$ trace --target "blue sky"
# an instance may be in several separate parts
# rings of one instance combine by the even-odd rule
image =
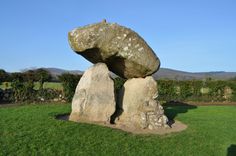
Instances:
[[[0,0],[0,67],[11,72],[34,67],[54,67],[72,70],[84,70],[92,65],[88,61],[73,52],[69,46],[67,36],[68,31],[72,30],[73,28],[101,21],[106,18],[108,22],[114,22],[132,29],[141,35],[153,49],[161,61],[161,67],[169,68],[193,72],[206,71],[236,71],[236,0],[140,0],[121,0],[117,1],[105,0]]]

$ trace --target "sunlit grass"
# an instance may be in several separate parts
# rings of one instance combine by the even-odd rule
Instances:
[[[187,130],[178,133],[168,134],[163,136],[155,135],[137,135],[105,127],[94,125],[57,120],[54,118],[58,114],[70,113],[70,104],[44,104],[42,105],[31,105],[5,108],[0,108],[0,155],[166,155],[171,155],[187,156],[191,155],[202,156],[218,156],[227,155],[227,149],[232,145],[236,145],[236,107],[230,106],[212,106],[190,107],[178,106],[166,108],[166,114],[171,118],[177,119],[188,125]]]

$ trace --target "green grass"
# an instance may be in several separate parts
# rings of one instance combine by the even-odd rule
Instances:
[[[53,119],[56,114],[70,113],[70,105],[66,104],[56,105],[57,104],[50,105],[44,104],[42,105],[30,105],[14,107],[0,107],[0,155],[103,155],[138,155],[189,156],[226,156],[228,147],[233,146],[230,150],[232,155],[235,151],[236,139],[236,107],[232,106],[208,106],[196,107],[178,106],[166,108],[166,112],[169,117],[179,120],[188,125],[187,130],[178,133],[168,134],[163,136],[155,135],[136,135],[118,130],[112,129],[105,127],[94,125],[62,121]]]
[[[59,90],[63,90],[62,84],[59,82],[46,82],[43,84],[43,88],[46,88],[44,89],[49,88]],[[39,89],[39,83],[37,82],[35,82],[35,87],[34,87],[36,90]]]
[[[0,89],[5,89],[3,90],[10,88],[11,88],[11,82],[2,82],[0,85]]]
[[[45,82],[43,86],[43,88],[49,88],[59,90],[63,90],[62,84],[59,82]],[[11,82],[4,82],[0,85],[0,88],[5,90],[6,89],[12,88],[11,87]],[[38,90],[40,85],[39,86],[39,82],[35,82],[34,84],[34,86],[35,84],[34,89]],[[6,88],[6,83],[8,84]]]

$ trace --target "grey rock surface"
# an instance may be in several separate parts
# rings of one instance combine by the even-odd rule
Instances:
[[[109,69],[116,74],[124,78],[128,78],[143,77],[150,75],[154,73],[158,70],[160,66],[160,62],[158,58],[153,51],[143,39],[135,32],[128,28],[119,25],[114,23],[108,23],[104,21],[103,22],[97,23],[74,29],[68,34],[70,46],[76,53],[81,55],[88,60],[93,63],[103,62],[106,63]]]
[[[76,121],[80,120],[99,122],[109,122],[110,120],[111,115],[115,112],[115,102],[114,87],[114,83],[112,79],[110,78],[109,71],[105,63],[99,63],[97,64],[85,71],[77,86],[72,102],[72,112],[71,112],[69,120]]]
[[[131,126],[132,127],[141,128],[145,129],[146,128],[153,130],[151,129],[156,129],[160,127],[170,127],[167,125],[168,121],[167,117],[164,115],[164,111],[162,107],[156,99],[157,95],[157,84],[153,77],[149,76],[145,78],[135,78],[127,80],[124,85],[120,93],[120,97],[118,103],[119,108],[123,110],[123,111],[120,116],[119,116],[115,122],[119,124],[119,123]]]

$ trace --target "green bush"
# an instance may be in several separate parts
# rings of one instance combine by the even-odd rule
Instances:
[[[159,94],[159,98],[160,100],[169,101],[203,101],[207,102],[214,101],[236,101],[236,81],[225,81],[213,80],[209,79],[204,81],[197,80],[183,81],[163,80],[159,80],[157,81]],[[225,93],[225,89],[229,87],[232,91],[230,98],[226,98]],[[207,90],[204,93],[203,90]]]
[[[53,78],[52,77],[50,73],[46,70],[42,69],[38,69],[34,72],[37,74],[35,74],[40,85],[39,88],[40,90],[44,88],[43,87],[44,82],[49,81]]]
[[[223,81],[210,81],[212,82],[208,82],[208,86],[210,90],[209,93],[210,98],[211,96],[212,101],[222,101],[225,99],[223,98],[224,92],[224,88],[226,87],[227,83]]]
[[[177,86],[175,81],[169,80],[160,80],[158,81],[157,82],[158,89],[159,95],[159,99],[162,100],[166,101],[171,100],[177,100],[179,96],[178,97],[177,90],[176,86]]]
[[[230,101],[236,101],[236,81],[234,80],[232,81],[228,81],[227,86],[228,87],[232,89],[232,95],[230,99]]]
[[[75,92],[76,87],[81,77],[81,75],[76,75],[68,73],[65,73],[59,76],[59,80],[61,81],[63,87],[63,91],[65,98],[67,102],[71,102]]]
[[[14,80],[11,84],[12,89],[13,91],[13,95],[12,100],[16,102],[31,101],[35,101],[36,96],[37,98],[35,90],[32,88],[34,88],[34,84],[33,81],[23,82],[22,82],[17,79],[18,80]]]
[[[37,93],[37,97],[38,97],[37,101],[41,101],[45,102],[46,101],[52,101],[56,99],[58,101],[59,101],[63,100],[62,93],[62,91],[49,88],[43,88],[45,89],[38,90]]]
[[[180,87],[180,99],[183,100],[190,98],[193,94],[193,88],[191,82],[192,81],[184,81],[186,82],[182,81],[180,83],[179,81]]]
[[[50,102],[55,100],[58,101],[62,102],[64,99],[64,97],[62,95],[62,91],[48,88],[44,89],[36,90],[33,88],[35,87],[33,82],[32,81],[26,82],[22,82],[18,80],[14,80],[11,84],[12,89],[5,90],[4,89],[3,94],[7,92],[11,93],[8,99],[6,99],[6,101],[11,102],[27,102],[31,103],[38,102]]]

